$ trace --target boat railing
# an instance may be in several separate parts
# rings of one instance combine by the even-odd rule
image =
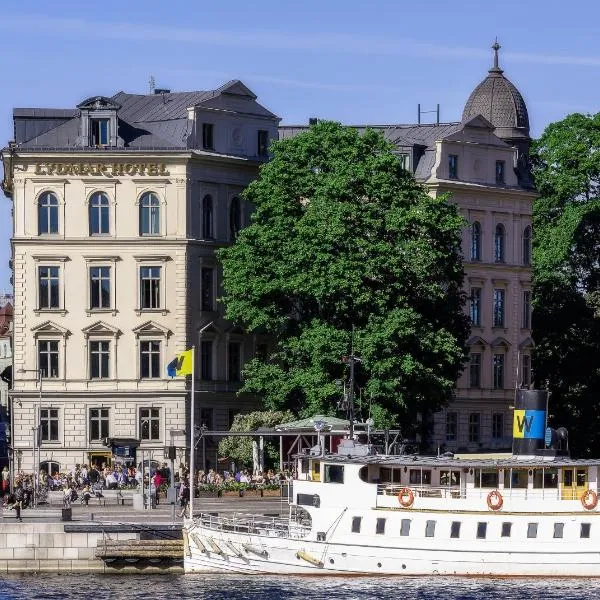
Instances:
[[[378,484],[378,495],[387,495],[396,496],[407,487],[411,490],[415,497],[432,498],[465,498],[465,492],[458,486],[432,486],[406,485],[387,483]]]
[[[229,515],[216,515],[209,513],[200,513],[194,520],[198,524],[205,528],[217,531],[271,536],[280,537],[303,538],[312,530],[310,524],[302,523],[291,518],[275,517],[238,513],[233,513]]]

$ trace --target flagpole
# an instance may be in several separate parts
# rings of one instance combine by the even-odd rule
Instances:
[[[193,518],[193,511],[195,492],[195,447],[195,345],[191,347],[192,353],[192,369],[191,375],[192,379],[191,383],[190,422],[190,476],[189,480],[190,488],[189,511],[189,517]]]

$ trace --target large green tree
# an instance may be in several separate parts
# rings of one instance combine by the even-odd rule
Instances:
[[[562,121],[550,124],[533,146],[533,171],[540,196],[534,204],[534,308],[533,331],[536,344],[536,383],[547,386],[552,393],[550,401],[550,422],[557,426],[566,426],[570,431],[570,445],[575,454],[583,456],[597,453],[600,440],[600,324],[600,115],[571,114]]]
[[[356,370],[356,384],[377,425],[415,424],[417,414],[437,410],[449,400],[465,358],[465,342],[469,328],[463,309],[463,270],[460,253],[462,218],[446,197],[432,197],[400,165],[392,145],[373,129],[361,133],[333,122],[320,122],[302,134],[271,144],[272,160],[261,168],[260,177],[248,186],[243,196],[255,207],[250,225],[242,231],[234,245],[220,252],[224,273],[224,301],[228,317],[251,331],[271,334],[276,346],[266,359],[256,358],[245,365],[245,390],[261,395],[268,409],[289,409],[300,415],[333,414],[341,395],[339,381],[347,378],[347,366],[342,359],[352,351],[362,359]]]

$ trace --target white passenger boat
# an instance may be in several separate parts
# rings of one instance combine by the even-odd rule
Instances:
[[[519,390],[515,406],[513,453],[502,456],[452,455],[445,456],[381,455],[351,439],[342,440],[335,455],[312,449],[310,454],[297,456],[297,475],[289,501],[289,515],[285,518],[269,518],[257,515],[216,516],[201,513],[183,524],[186,541],[185,572],[285,573],[302,574],[508,575],[513,576],[600,576],[600,513],[598,507],[598,484],[600,460],[577,460],[567,457],[559,435],[545,428],[546,393],[533,390]]]

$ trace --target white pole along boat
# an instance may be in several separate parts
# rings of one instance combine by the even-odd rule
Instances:
[[[297,472],[289,499],[289,515],[285,518],[270,518],[258,515],[217,516],[201,513],[183,523],[186,540],[185,572],[281,573],[334,575],[343,574],[562,576],[600,576],[600,513],[598,507],[598,484],[600,460],[576,460],[568,457],[560,434],[545,428],[547,393],[535,390],[518,390],[515,405],[512,454],[490,456],[466,455],[423,456],[375,454],[372,448],[350,439],[342,440],[336,454],[325,454],[322,450],[296,456]]]

